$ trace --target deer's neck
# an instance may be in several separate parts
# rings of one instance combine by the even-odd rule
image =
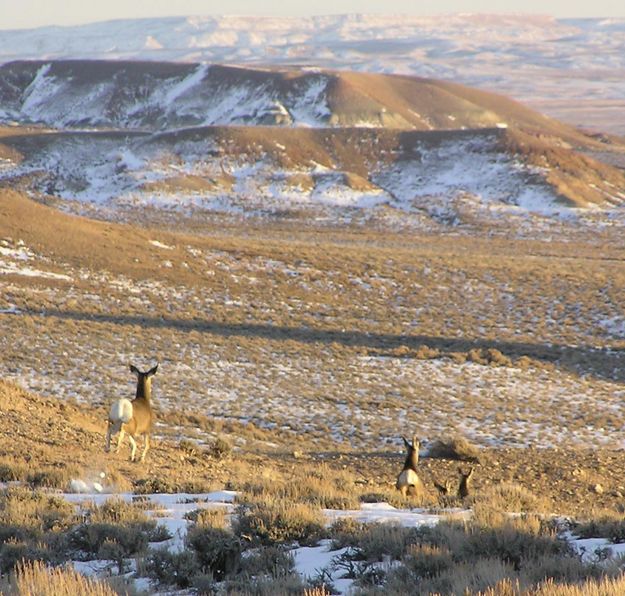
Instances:
[[[407,456],[404,465],[404,469],[411,469],[415,471],[417,470],[418,457],[418,453],[414,450],[409,454]]]
[[[151,400],[151,385],[149,381],[140,381],[137,385],[136,394],[135,399],[143,399],[148,402],[152,401]]]

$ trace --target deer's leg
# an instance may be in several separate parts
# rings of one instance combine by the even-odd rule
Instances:
[[[137,445],[136,441],[132,435],[128,434],[128,437],[131,444],[131,450],[130,461],[135,461],[135,457],[136,453]]]
[[[150,446],[150,437],[147,433],[145,436],[144,447],[140,460],[142,462],[144,462],[147,452]]]
[[[107,428],[106,439],[105,448],[105,452],[108,453],[110,452],[111,434],[111,426],[110,421]]]
[[[123,425],[120,429],[116,448],[115,453],[119,453],[121,447],[125,432],[124,433]]]

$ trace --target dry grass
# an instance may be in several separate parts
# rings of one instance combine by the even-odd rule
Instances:
[[[471,506],[473,511],[475,521],[486,527],[491,527],[511,522],[510,514],[522,514],[538,521],[536,514],[543,514],[551,512],[551,502],[543,496],[539,497],[519,484],[511,483],[502,483],[489,487],[485,490],[479,492],[472,500]]]
[[[521,589],[518,583],[510,580],[503,580],[492,587],[482,592],[477,593],[475,596],[621,596],[625,591],[625,577],[618,578],[604,578],[597,580],[590,580],[577,584],[558,584],[552,580],[548,580],[534,588],[526,589]]]
[[[464,461],[479,462],[480,452],[479,448],[464,437],[459,436],[448,439],[437,439],[428,446],[428,456],[434,458],[441,458]]]
[[[34,561],[17,565],[14,586],[9,589],[7,596],[17,595],[24,596],[116,596],[116,592],[103,582],[88,578],[70,568],[49,568],[43,562]]]

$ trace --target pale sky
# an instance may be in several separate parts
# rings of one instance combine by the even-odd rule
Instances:
[[[400,0],[285,0],[97,0],[0,0],[0,29],[27,28],[49,25],[74,25],[104,20],[164,16],[237,14],[258,15],[295,15],[361,13],[410,14],[421,15],[461,12],[518,13],[548,14],[559,17],[625,17],[625,0]]]

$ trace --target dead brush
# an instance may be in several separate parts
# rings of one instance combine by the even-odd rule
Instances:
[[[505,482],[490,486],[478,493],[471,499],[474,519],[482,521],[486,525],[492,525],[494,519],[502,519],[509,518],[511,513],[538,514],[547,513],[551,508],[551,502],[545,497],[536,495],[524,487],[515,483]]]
[[[229,517],[225,509],[221,508],[198,508],[186,514],[185,518],[199,526],[209,526],[209,527],[225,529],[229,526]]]
[[[62,530],[72,525],[77,519],[74,508],[71,504],[60,497],[49,495],[23,487],[11,487],[0,492],[0,520],[1,534],[5,538],[14,533],[15,537],[30,536],[35,538],[47,532]]]
[[[480,452],[479,448],[471,443],[465,437],[457,436],[446,440],[438,439],[434,440],[428,447],[427,453],[429,458],[437,458],[461,461],[475,462],[479,464],[480,458]]]
[[[23,596],[116,596],[116,592],[104,582],[88,578],[71,568],[51,568],[39,561],[18,563],[14,582],[6,596],[18,595]]]
[[[354,509],[359,507],[358,495],[354,492],[355,484],[355,478],[351,472],[343,470],[332,470],[325,464],[318,465],[300,464],[289,474],[282,474],[276,471],[266,471],[264,475],[242,485],[243,500],[253,502],[263,501],[268,498],[284,499],[293,503],[302,503],[316,506],[320,508],[345,509]]]
[[[267,500],[239,506],[233,525],[234,532],[243,540],[268,545],[286,542],[297,541],[303,544],[313,544],[325,536],[325,517],[320,509],[303,503],[295,503],[275,498],[268,498]]]
[[[605,538],[614,543],[621,543],[625,541],[625,521],[622,513],[609,510],[605,510],[595,514],[592,518],[577,522],[573,526],[572,531],[581,538]]]
[[[595,579],[587,579],[581,582],[567,583],[560,583],[551,578],[532,587],[522,589],[518,580],[508,579],[503,579],[485,590],[475,593],[474,596],[622,596],[625,592],[625,577],[606,577]]]

